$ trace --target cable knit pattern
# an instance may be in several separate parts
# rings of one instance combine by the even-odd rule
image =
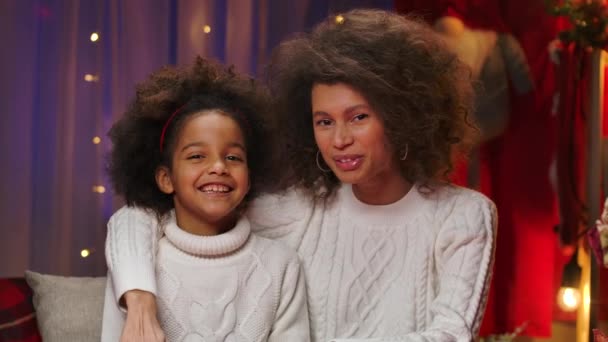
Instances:
[[[164,236],[159,240],[156,258],[156,283],[159,320],[168,341],[209,342],[251,342],[292,340],[309,341],[309,329],[304,281],[297,255],[294,251],[276,242],[250,234],[250,225],[248,219],[241,219],[231,231],[215,236],[197,236],[181,230],[175,223],[175,218],[171,214],[164,227]],[[116,328],[104,325],[104,330]],[[106,302],[106,306],[116,304]]]
[[[112,215],[108,223],[108,232],[105,251],[106,260],[109,272],[113,273],[113,290],[119,299],[128,289],[138,289],[156,293],[156,283],[152,280],[155,276],[154,268],[157,245],[161,235],[161,231],[157,220],[154,214],[143,209],[134,207],[123,207]],[[119,269],[119,272],[111,272],[115,269]]]
[[[253,202],[248,213],[252,229],[256,234],[285,242],[298,250],[303,266],[307,284],[311,334],[313,341],[471,341],[477,333],[485,304],[494,252],[496,221],[496,211],[492,202],[482,195],[471,190],[446,185],[427,192],[416,186],[400,200],[390,205],[380,206],[367,205],[357,200],[350,186],[343,184],[334,198],[313,202],[295,188],[281,194],[264,196]],[[138,250],[152,247],[152,242],[139,236]],[[108,244],[128,246],[129,242],[114,240]],[[112,229],[123,230],[131,228],[115,225]],[[154,279],[148,279],[146,286],[153,287]],[[122,261],[120,253],[115,264],[120,265]],[[142,213],[130,212],[134,217]],[[119,266],[114,272],[123,272]],[[154,234],[146,233],[149,240]]]

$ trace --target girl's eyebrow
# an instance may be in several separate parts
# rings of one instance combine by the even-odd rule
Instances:
[[[198,141],[187,144],[180,150],[183,151],[191,147],[203,147],[208,146],[208,144],[204,142],[200,141]],[[232,142],[227,145],[232,148],[233,147],[238,148],[244,151],[246,151],[246,149],[244,145],[238,142]]]
[[[197,142],[193,142],[186,145],[180,150],[183,151],[191,147],[197,147],[201,146],[202,147],[207,146],[207,144],[201,141],[195,141]]]
[[[235,147],[241,149],[242,151],[246,151],[246,149],[244,145],[238,142],[233,142],[229,144],[229,147]]]

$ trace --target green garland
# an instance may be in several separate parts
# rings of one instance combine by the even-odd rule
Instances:
[[[560,32],[557,37],[565,44],[574,43],[583,48],[595,48],[606,49],[608,46],[608,7],[600,1],[594,0],[588,2],[584,0],[570,0],[556,1],[548,1],[550,14],[559,17],[566,17],[571,24],[571,28]]]

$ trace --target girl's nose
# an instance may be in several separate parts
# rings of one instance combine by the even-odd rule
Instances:
[[[213,163],[210,168],[209,171],[210,174],[216,174],[220,175],[227,174],[228,172],[225,160],[222,158],[217,158]]]

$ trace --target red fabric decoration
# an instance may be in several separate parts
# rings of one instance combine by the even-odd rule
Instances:
[[[559,75],[559,82],[560,104],[558,112],[558,134],[560,138],[558,141],[557,156],[558,165],[557,169],[559,182],[558,187],[558,193],[560,204],[561,221],[560,226],[560,238],[563,245],[576,246],[578,233],[585,227],[584,209],[586,200],[584,191],[585,183],[585,151],[586,139],[585,135],[586,101],[589,93],[588,86],[588,54],[570,44],[563,50],[560,57]],[[591,222],[595,222],[594,218]]]
[[[5,342],[39,342],[43,340],[39,334],[32,301],[32,292],[23,278],[14,278],[12,279],[0,279],[0,341]]]
[[[600,287],[600,293],[599,297],[598,310],[598,320],[603,321],[608,321],[608,286],[604,285]],[[600,284],[608,284],[608,268],[600,268],[599,274]]]
[[[608,342],[608,336],[604,334],[600,331],[597,329],[593,329],[594,342]]]

